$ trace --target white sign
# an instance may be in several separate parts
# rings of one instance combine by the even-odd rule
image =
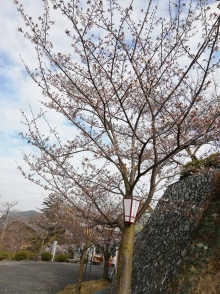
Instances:
[[[52,249],[52,263],[54,261],[54,257],[56,252],[57,242],[58,241],[54,241]]]

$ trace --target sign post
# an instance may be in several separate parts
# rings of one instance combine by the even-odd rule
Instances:
[[[57,241],[54,241],[52,249],[52,263],[54,261],[54,257],[56,252]]]

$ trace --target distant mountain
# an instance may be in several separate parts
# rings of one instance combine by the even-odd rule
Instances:
[[[20,216],[24,218],[27,218],[41,214],[41,213],[34,210],[30,210],[26,211],[20,211],[13,214],[15,214]]]
[[[27,211],[11,211],[10,213],[10,217],[17,216],[22,217],[20,218],[28,219],[28,218],[36,216],[41,214],[43,213],[33,210],[29,210]],[[3,214],[4,216],[5,211],[4,210],[0,210],[0,219]]]

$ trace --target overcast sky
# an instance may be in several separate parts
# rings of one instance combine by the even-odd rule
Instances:
[[[27,74],[20,57],[20,54],[27,64],[34,68],[36,60],[32,45],[18,32],[18,27],[24,27],[23,22],[12,0],[0,0],[0,115],[1,119],[0,130],[0,196],[1,194],[0,202],[13,201],[18,201],[17,209],[22,210],[26,210],[40,208],[43,200],[43,195],[48,195],[43,189],[36,185],[31,183],[23,178],[20,172],[17,168],[17,164],[26,168],[22,158],[21,149],[28,153],[34,150],[17,134],[25,129],[22,123],[21,109],[29,114],[29,103],[36,114],[42,106],[40,102],[42,96],[40,90]],[[62,116],[50,111],[47,117],[52,125],[57,126],[62,132],[63,138],[67,138],[70,131],[69,127]],[[32,16],[41,16],[43,0],[21,0]],[[59,44],[59,35],[63,27],[61,22],[60,29],[54,37],[57,44]],[[60,44],[60,46],[64,49],[64,44]],[[216,1],[209,1],[213,3]]]
[[[17,168],[17,164],[25,167],[22,157],[21,151],[30,152],[32,148],[22,140],[18,133],[24,130],[20,109],[29,112],[29,103],[36,114],[42,106],[39,101],[41,100],[41,92],[25,71],[24,66],[19,55],[21,55],[27,64],[34,66],[35,58],[33,48],[29,42],[23,38],[22,34],[18,33],[18,27],[24,27],[23,22],[12,0],[6,1],[0,0],[0,93],[0,115],[1,119],[0,130],[0,193],[1,197],[0,202],[13,201],[18,201],[17,209],[22,210],[26,210],[40,208],[43,200],[43,195],[47,195],[43,189],[35,185],[24,179],[20,172]],[[35,15],[40,16],[41,12],[42,1],[25,0],[21,2]],[[50,115],[50,120],[57,124],[62,126],[62,117],[53,114]]]

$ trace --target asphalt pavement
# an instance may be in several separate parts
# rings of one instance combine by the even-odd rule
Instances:
[[[70,284],[76,283],[78,274],[79,264],[71,263],[56,263],[46,262],[18,261],[0,261],[0,294],[55,294],[59,291],[63,289]],[[90,276],[90,280],[101,279],[103,272],[103,266],[92,265],[91,270]],[[99,292],[96,294],[101,294],[105,292]],[[88,280],[88,277],[85,278]]]

